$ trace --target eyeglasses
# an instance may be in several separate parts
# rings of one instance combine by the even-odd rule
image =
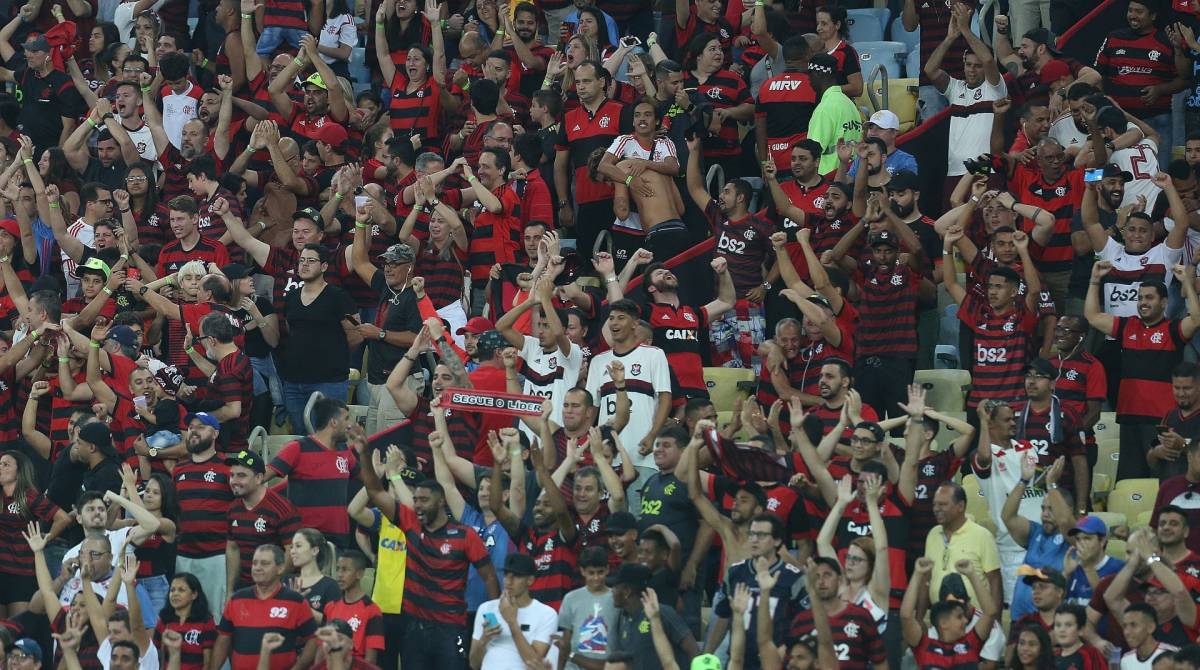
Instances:
[[[10,652],[7,656],[7,663],[18,663],[35,659],[30,655],[21,652]]]
[[[297,261],[301,264],[318,264],[322,262],[319,258],[306,258],[302,257]]]
[[[852,563],[864,563],[868,560],[864,557],[853,555],[848,554],[845,558],[844,562],[848,565]]]

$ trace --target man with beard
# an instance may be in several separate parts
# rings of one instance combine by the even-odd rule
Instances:
[[[1091,477],[1081,440],[1080,417],[1070,408],[1064,406],[1055,394],[1055,382],[1057,371],[1050,362],[1042,358],[1031,360],[1025,371],[1025,399],[1013,404],[1018,426],[1016,439],[1029,442],[1036,449],[1038,471],[1043,471],[1053,465],[1060,456],[1066,459],[1062,475],[1062,488],[1080,502],[1074,511],[1081,515],[1087,511],[1086,501],[1090,499]]]
[[[539,11],[533,4],[526,2],[519,2],[511,14],[511,21],[507,20],[510,16],[508,12],[500,12],[501,16],[509,26],[506,32],[511,38],[511,44],[505,45],[505,50],[510,53],[512,60],[512,72],[519,72],[518,90],[525,99],[525,105],[529,106],[529,100],[539,88],[544,77],[548,61],[555,50],[541,43],[537,36],[538,19]]]
[[[169,217],[169,224],[175,239],[165,244],[160,252],[155,273],[161,278],[178,271],[183,264],[192,260],[199,260],[207,264],[214,263],[219,266],[227,265],[230,261],[228,249],[220,241],[203,236],[197,224],[199,208],[194,198],[183,194],[168,201]]]
[[[167,200],[188,193],[187,170],[193,160],[205,153],[208,137],[204,123],[199,119],[191,119],[183,125],[179,149],[171,144],[159,154],[158,162],[163,170],[162,199]],[[147,123],[153,125],[162,125],[155,119],[149,118],[157,113],[149,111],[155,106],[145,104]]]
[[[138,161],[137,151],[123,127],[112,113],[109,100],[104,98],[99,100],[84,123],[74,130],[62,147],[69,165],[80,174],[84,182],[99,182],[111,189],[123,188],[127,162]],[[95,133],[95,157],[91,156],[88,145]]]
[[[434,480],[425,480],[411,489],[398,487],[399,500],[384,489],[374,467],[362,467],[360,474],[368,494],[383,516],[403,530],[408,538],[408,562],[405,586],[405,625],[401,661],[403,667],[433,667],[460,668],[465,665],[466,653],[461,642],[467,639],[465,593],[469,567],[474,566],[484,582],[489,600],[499,596],[499,586],[489,553],[474,529],[450,520],[447,514],[444,488]],[[501,492],[501,485],[494,485],[492,491]],[[498,493],[492,500],[502,499]]]
[[[1189,548],[1187,543],[1190,533],[1190,527],[1187,511],[1171,503],[1157,510],[1157,522],[1154,527],[1160,555],[1180,574],[1186,574],[1200,579],[1200,555]]]
[[[269,90],[271,102],[284,121],[282,125],[287,128],[290,135],[306,139],[317,139],[318,132],[325,124],[334,123],[345,125],[349,119],[349,109],[335,73],[318,53],[316,39],[311,36],[302,37],[299,53],[270,83]],[[310,63],[317,71],[305,80],[303,106],[295,104],[288,93],[296,78]]]
[[[179,503],[178,533],[176,570],[196,575],[212,608],[219,609],[225,601],[227,584],[225,579],[226,519],[233,497],[230,485],[230,469],[218,455],[215,446],[221,423],[206,412],[187,416],[188,429],[183,438],[187,456],[177,461],[172,474]]]
[[[225,462],[230,468],[230,485],[234,498],[227,509],[226,576],[227,593],[233,594],[235,589],[243,588],[251,583],[252,563],[256,549],[263,544],[280,546],[287,552],[295,534],[302,526],[298,511],[289,501],[265,483],[265,465],[259,454],[243,450],[226,458]],[[290,566],[290,555],[285,564]]]
[[[1015,51],[1010,36],[1010,18],[1004,15],[998,15],[994,18],[997,33],[994,45],[997,59],[1004,66],[1016,66],[1016,76],[1008,80],[1009,94],[1015,104],[1022,105],[1033,100],[1046,104],[1053,93],[1042,79],[1042,69],[1053,60],[1060,59],[1066,63],[1072,76],[1077,80],[1099,87],[1102,80],[1100,73],[1069,57],[1063,57],[1057,50],[1055,36],[1046,28],[1034,28],[1022,33],[1018,47]]]
[[[1107,376],[1101,362],[1084,347],[1084,341],[1090,331],[1087,321],[1081,316],[1069,315],[1059,317],[1052,332],[1051,348],[1053,355],[1049,360],[1055,372],[1055,395],[1063,405],[1078,416],[1089,469],[1095,468],[1097,458],[1093,428],[1098,420],[1108,391]]]
[[[889,174],[893,175],[902,171],[907,171],[918,174],[918,165],[913,155],[896,147],[896,140],[899,134],[899,117],[894,113],[888,110],[880,110],[872,114],[866,125],[865,138],[877,138],[883,142],[883,166]],[[855,161],[846,175],[852,180],[857,173],[861,161]]]
[[[1182,457],[1186,446],[1191,441],[1200,439],[1200,391],[1200,367],[1195,363],[1186,361],[1181,363],[1173,370],[1171,375],[1172,391],[1176,406],[1166,413],[1161,422],[1156,446],[1147,453],[1147,463],[1161,481],[1184,473],[1186,469],[1186,459]]]
[[[253,130],[247,149],[229,166],[229,173],[245,176],[247,186],[263,189],[269,198],[274,191],[284,196],[291,194],[298,204],[315,203],[319,193],[318,186],[312,175],[305,174],[301,167],[300,145],[293,138],[280,136],[279,127],[272,121],[262,121]],[[255,170],[246,169],[253,153],[265,149],[269,152],[271,169]],[[261,221],[257,223],[265,230],[270,225],[266,222]]]
[[[489,503],[494,514],[512,539],[519,552],[533,558],[537,568],[531,590],[534,598],[558,610],[565,594],[577,586],[578,576],[576,564],[579,550],[579,534],[569,507],[559,487],[554,484],[540,448],[530,445],[530,457],[537,480],[542,488],[533,505],[531,523],[524,520],[511,508],[512,500],[507,505],[500,495],[490,495]],[[491,491],[503,491],[501,467],[497,465],[490,470]],[[505,447],[495,440],[493,446],[493,458],[499,464],[503,458]],[[513,467],[524,467],[514,459]]]
[[[1119,169],[1115,164],[1107,163],[1103,169],[1102,178],[1098,183],[1096,197],[1085,194],[1084,201],[1092,201],[1089,209],[1094,220],[1109,235],[1119,235],[1114,228],[1124,197],[1125,185],[1133,175]],[[1068,300],[1066,310],[1068,314],[1081,315],[1083,310],[1083,297],[1086,293],[1086,282],[1090,275],[1091,266],[1096,257],[1091,238],[1083,223],[1083,209],[1082,204],[1074,213],[1071,224],[1071,243],[1076,255],[1071,274]],[[1089,190],[1094,186],[1089,184]]]
[[[278,486],[282,482],[286,487],[286,497],[298,509],[303,526],[319,530],[338,547],[349,548],[350,526],[345,510],[349,500],[349,485],[352,478],[357,479],[358,462],[354,453],[345,443],[352,422],[345,402],[330,398],[321,398],[312,403],[310,414],[313,433],[283,446],[269,465]]]
[[[133,81],[121,81],[115,87],[113,105],[120,124],[128,134],[139,156],[145,161],[154,162],[170,142],[161,127],[149,124],[142,117],[143,96],[138,83]]]
[[[1077,158],[1076,163],[1086,162],[1093,167],[1100,164],[1112,163],[1131,175],[1131,180],[1126,184],[1123,205],[1139,204],[1142,212],[1150,213],[1161,193],[1161,188],[1154,180],[1154,176],[1160,172],[1159,153],[1162,139],[1153,128],[1139,120],[1137,122],[1145,132],[1145,136],[1127,148],[1109,148],[1131,124],[1125,113],[1113,106],[1107,106],[1100,109],[1091,121],[1093,128],[1088,144]]]
[[[1073,159],[1084,146],[1090,136],[1091,132],[1087,126],[1083,114],[1083,106],[1088,99],[1102,92],[1089,82],[1077,81],[1066,89],[1067,110],[1051,122],[1048,136],[1056,140],[1065,147],[1067,155]],[[1145,133],[1134,123],[1127,123],[1116,140],[1112,144],[1109,150],[1118,150],[1132,146],[1142,139]]]

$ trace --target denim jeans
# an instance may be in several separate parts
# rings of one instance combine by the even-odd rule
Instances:
[[[345,401],[347,397],[347,380],[337,382],[309,383],[283,382],[286,410],[291,421],[293,434],[308,434],[307,425],[304,420],[304,410],[313,392],[320,392],[323,396]]]
[[[284,402],[283,389],[271,355],[259,358],[251,357],[250,360],[253,371],[253,395],[257,396],[269,391],[273,405],[282,406]]]
[[[160,611],[161,611],[167,602],[167,597],[169,589],[169,581],[165,575],[155,575],[138,580],[139,591],[144,591],[150,606],[148,611],[152,612],[156,620]]]
[[[1144,122],[1156,131],[1160,136],[1158,153],[1169,162],[1171,150],[1173,146],[1173,119],[1171,113],[1166,113],[1144,119]]]
[[[256,51],[259,56],[268,57],[272,56],[279,47],[285,43],[295,48],[300,49],[300,40],[303,36],[309,34],[305,30],[272,26],[267,26],[263,31],[256,44]]]

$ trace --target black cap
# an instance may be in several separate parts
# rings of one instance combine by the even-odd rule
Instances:
[[[1058,55],[1059,53],[1054,35],[1049,29],[1043,28],[1036,28],[1028,31],[1021,37],[1028,39],[1036,44],[1045,45],[1051,54]]]
[[[945,575],[942,580],[939,591],[939,601],[955,600],[966,603],[970,601],[969,594],[962,576],[956,572],[952,572]]]
[[[253,274],[249,267],[240,263],[231,263],[220,268],[222,274],[229,280],[236,280],[252,276]]]
[[[510,574],[516,576],[533,576],[536,572],[536,565],[532,557],[528,555],[514,552],[507,555],[505,561],[504,568],[505,574]]]
[[[332,619],[329,623],[337,632],[347,637],[354,638],[354,631],[351,625],[346,621],[342,619]]]
[[[606,578],[606,582],[610,587],[620,584],[629,585],[639,592],[643,590],[648,586],[653,574],[649,567],[638,563],[623,563],[619,567],[616,573],[611,575]]]
[[[318,228],[323,229],[323,221],[319,211],[312,207],[307,207],[293,213],[292,218],[293,221],[304,218],[305,219],[309,219],[316,223]]]
[[[628,512],[622,511],[611,514],[606,520],[603,531],[604,534],[622,534],[631,530],[637,529],[638,525],[636,517]]]
[[[826,53],[820,53],[815,55],[810,59],[809,66],[810,73],[815,73],[827,75],[831,75],[840,70],[838,62],[836,58]]]
[[[1122,170],[1119,166],[1113,163],[1104,165],[1102,178],[1121,177],[1125,183],[1132,181],[1133,178],[1130,172]]]
[[[112,451],[113,447],[112,442],[112,435],[110,430],[104,423],[97,421],[85,424],[79,431],[78,436],[80,440],[90,443],[102,452]]]
[[[885,187],[889,191],[898,191],[909,190],[920,191],[920,183],[917,175],[911,171],[907,170],[901,170],[894,173]]]
[[[1061,589],[1066,589],[1066,581],[1064,575],[1055,569],[1046,567],[1029,572],[1021,577],[1024,583],[1031,586],[1036,583],[1041,582],[1051,583]]]
[[[895,249],[899,249],[900,245],[896,235],[887,230],[883,230],[871,235],[868,240],[868,246],[873,247],[880,245],[888,246]]]
[[[225,464],[231,466],[237,465],[245,467],[256,473],[265,474],[265,465],[259,455],[247,450],[243,450],[230,456],[225,459]]]
[[[1047,360],[1042,358],[1037,358],[1030,361],[1025,367],[1026,374],[1033,373],[1037,375],[1051,379],[1057,379],[1057,371],[1054,365]]]

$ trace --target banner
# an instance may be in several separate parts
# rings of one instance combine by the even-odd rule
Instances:
[[[509,416],[541,416],[543,397],[456,388],[451,388],[444,391],[441,398],[441,404],[444,408],[463,411],[471,411]]]

